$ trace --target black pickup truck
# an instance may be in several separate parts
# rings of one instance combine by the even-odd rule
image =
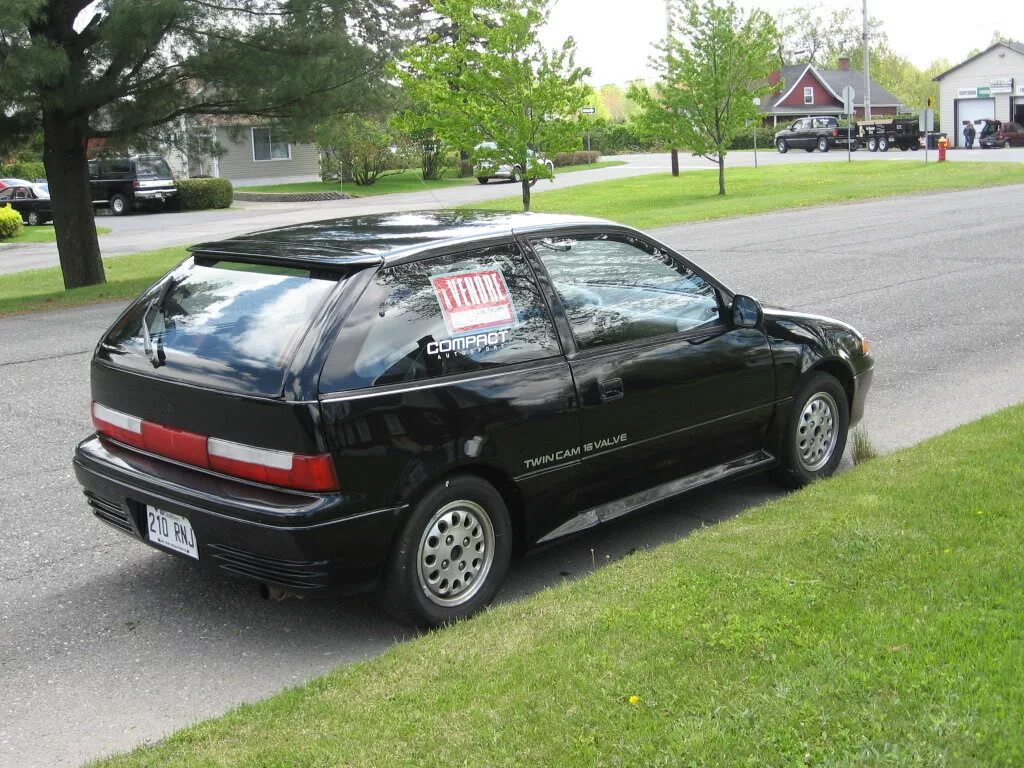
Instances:
[[[802,148],[807,152],[819,151],[826,152],[835,147],[847,147],[847,130],[840,126],[837,118],[830,116],[818,116],[797,119],[788,127],[776,133],[775,144],[778,151],[784,154],[791,148]],[[855,150],[860,146],[855,130],[851,138],[851,149]]]

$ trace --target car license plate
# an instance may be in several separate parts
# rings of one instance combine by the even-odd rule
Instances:
[[[148,539],[152,542],[168,548],[192,558],[199,560],[198,547],[196,537],[189,521],[184,517],[155,508],[151,506],[146,506]]]

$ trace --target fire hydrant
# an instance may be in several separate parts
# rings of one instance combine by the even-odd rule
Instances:
[[[938,139],[938,161],[941,162],[946,161],[946,155],[948,143],[948,139],[944,136],[943,136]]]

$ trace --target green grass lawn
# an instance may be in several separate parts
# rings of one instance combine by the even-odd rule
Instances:
[[[488,612],[481,617],[394,647],[380,658],[342,668],[298,688],[180,731],[161,743],[98,764],[109,768],[135,766],[526,766],[1018,766],[1024,764],[1024,498],[1024,407],[1016,407],[899,453],[875,460],[669,545],[632,555],[589,576]]]
[[[717,170],[684,171],[676,179],[666,173],[627,178],[548,192],[539,187],[530,207],[535,211],[599,216],[639,227],[654,227],[678,223],[769,212],[777,210],[914,193],[1024,183],[1024,164],[993,162],[969,162],[925,163],[859,160],[853,163],[783,164],[752,168],[726,169],[727,196],[718,196]],[[519,210],[518,200],[508,199],[485,202],[471,207],[490,210]]]
[[[60,269],[56,267],[0,275],[0,315],[22,312],[64,308],[105,301],[134,298],[145,288],[187,256],[184,247],[172,247],[163,249],[104,260],[107,284],[64,291]],[[4,256],[0,250],[0,260]]]
[[[405,192],[415,192],[427,189],[433,190],[462,184],[477,183],[475,178],[463,178],[447,177],[440,180],[423,181],[420,170],[412,170],[380,178],[375,184],[368,186],[360,186],[350,183],[340,186],[334,183],[322,182],[313,182],[236,188],[237,192],[305,193],[313,192],[343,191],[357,197]],[[589,165],[567,166],[556,170],[556,174],[568,173],[585,170],[589,170],[625,164],[621,161],[600,161]]]
[[[56,241],[55,231],[52,224],[37,226],[24,226],[22,234],[10,239],[0,240],[0,243],[22,244],[27,243],[44,243]],[[104,235],[110,233],[111,229],[108,227],[102,227],[96,226],[97,235]]]

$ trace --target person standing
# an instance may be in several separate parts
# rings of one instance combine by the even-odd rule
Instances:
[[[972,149],[976,134],[976,130],[972,122],[966,120],[962,122],[964,123],[963,134],[966,149]]]

